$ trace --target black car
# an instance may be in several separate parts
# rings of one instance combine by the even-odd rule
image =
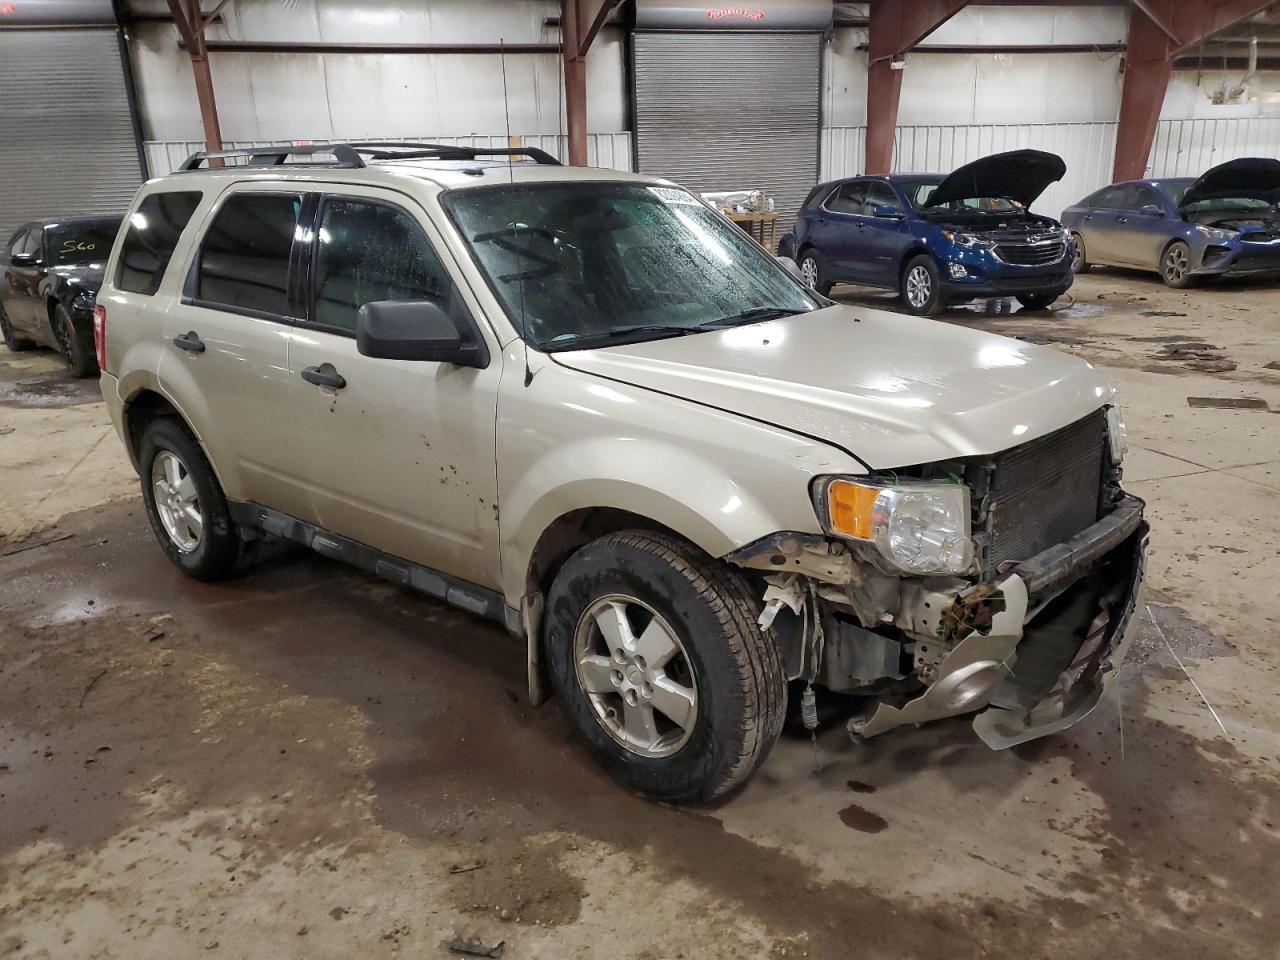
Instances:
[[[87,217],[62,220],[34,221],[21,226],[9,239],[5,249],[4,284],[0,294],[0,332],[9,349],[19,351],[42,345],[56,349],[65,356],[72,372],[77,377],[95,376],[98,372],[93,337],[93,309],[107,259],[121,223],[120,217]]]

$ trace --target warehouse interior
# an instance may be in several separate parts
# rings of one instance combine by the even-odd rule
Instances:
[[[419,0],[0,0],[0,234],[6,241],[0,364],[0,958],[214,957],[899,958],[1057,957],[1103,949],[1117,957],[1276,959],[1280,945],[1280,596],[1280,236],[1280,4],[1272,0]],[[413,433],[414,453],[386,460],[410,494],[489,524],[464,549],[522,561],[519,591],[426,565],[389,547],[362,561],[334,544],[366,540],[284,511],[251,534],[253,566],[222,580],[190,579],[164,543],[152,475],[129,417],[131,384],[153,378],[157,398],[190,326],[187,361],[236,357],[231,335],[195,337],[201,252],[190,233],[214,202],[186,210],[167,254],[196,257],[185,277],[161,255],[151,305],[132,295],[120,266],[155,193],[276,177],[384,192],[420,176],[446,196],[515,187],[519,176],[579,190],[645,184],[685,222],[688,208],[741,226],[751,253],[832,322],[818,350],[785,315],[749,326],[574,352],[535,338],[502,292],[512,276],[489,265],[451,201],[405,190],[473,317],[499,313],[481,370],[435,362],[422,406],[456,402],[449,370],[501,382],[477,434],[428,436],[416,401],[381,406]],[[779,638],[794,612],[800,654],[783,653],[785,714],[749,777],[696,803],[641,788],[583,743],[548,654],[558,563],[609,567],[594,546],[638,529],[674,539],[721,572],[758,545],[753,536],[700,540],[669,517],[698,514],[711,461],[726,477],[690,530],[767,512],[766,480],[804,475],[816,539],[839,540],[826,477],[846,455],[881,486],[934,482],[974,487],[969,467],[1070,405],[1106,403],[1103,477],[1136,504],[1130,594],[1106,597],[1077,658],[1114,628],[1099,696],[1047,735],[990,748],[964,710],[911,714],[927,697],[866,707],[892,684],[822,688],[816,660],[839,642],[820,576],[799,588],[767,567],[793,557],[783,531],[766,543],[743,621]],[[1001,247],[947,221],[880,279],[856,264],[901,255],[856,239],[847,271],[815,239],[849,184],[882,184],[891,202],[866,200],[848,229],[932,230],[905,190],[999,155],[1007,178],[1049,155],[1063,165],[1028,194],[970,191],[1053,241],[1067,280],[1055,288],[960,286],[972,251]],[[558,451],[580,471],[579,530],[532,537],[513,517],[546,467],[504,488],[504,458]],[[373,441],[341,436],[343,376],[308,422],[296,405],[234,408],[279,433],[329,430],[326,469],[356,473]],[[81,220],[100,224],[91,288],[37,239]],[[862,417],[869,445],[928,433],[952,453],[881,461],[831,434]],[[1249,196],[1249,225],[1185,218],[1181,198],[1200,188],[1210,198]],[[1168,220],[1148,264],[1135,231],[1094,235],[1102,216]],[[961,247],[918,276],[952,292],[916,303],[908,286],[941,237]],[[499,475],[487,502],[458,475],[477,448]],[[656,429],[682,435],[682,453],[626,456]],[[281,260],[312,269],[309,226],[301,218]],[[820,548],[833,566],[878,546],[868,534]],[[1110,575],[1071,534],[1054,560]],[[542,398],[565,372],[596,377],[583,393]],[[1107,190],[1142,183],[1143,200],[1107,213]],[[250,392],[279,374],[277,365],[218,387]],[[959,569],[918,567],[920,597]],[[661,475],[674,490],[668,515],[643,486]],[[888,614],[852,628],[861,639],[889,636]],[[996,637],[1011,593],[972,636]],[[999,408],[1001,441],[969,443]],[[578,416],[614,445],[579,444]],[[1067,496],[1057,477],[1034,476],[1044,498]],[[1028,622],[1059,601],[1021,597]],[[282,310],[296,348],[308,318]],[[192,410],[191,443],[217,459]],[[546,233],[527,211],[504,227]],[[167,350],[154,371],[120,365]],[[766,347],[812,368],[775,367]],[[287,288],[305,308],[306,273]],[[977,531],[978,494],[962,510]],[[384,503],[377,522],[409,512]],[[989,602],[985,583],[962,602]]]

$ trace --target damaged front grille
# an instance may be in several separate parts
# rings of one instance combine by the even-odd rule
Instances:
[[[1080,533],[1099,519],[1106,436],[1106,412],[1101,409],[1055,432],[997,455],[990,480],[986,524],[986,546],[983,568],[984,577],[992,577],[1003,563],[1025,560]]]
[[[1066,255],[1066,242],[1060,238],[1051,238],[1037,241],[1019,242],[1003,242],[996,245],[993,251],[998,258],[1008,264],[1023,266],[1042,266],[1061,261]]]
[[[1242,242],[1249,243],[1270,243],[1280,238],[1280,231],[1257,231],[1259,232],[1246,233],[1242,234],[1240,238]]]

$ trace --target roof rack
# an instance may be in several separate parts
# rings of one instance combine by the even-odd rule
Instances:
[[[392,141],[358,141],[349,144],[354,150],[375,160],[392,159],[416,159],[471,160],[486,157],[526,157],[541,165],[560,165],[560,161],[542,149],[531,147],[475,147],[447,144]]]
[[[350,145],[341,143],[299,146],[290,145],[253,147],[247,148],[193,153],[176,168],[175,172],[188,172],[200,169],[201,163],[209,160],[220,159],[248,158],[248,163],[239,166],[264,167],[284,165],[289,156],[301,155],[332,154],[335,162],[328,164],[314,164],[347,169],[365,167],[364,161]]]

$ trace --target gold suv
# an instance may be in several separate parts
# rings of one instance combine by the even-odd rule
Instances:
[[[1089,713],[1121,659],[1143,567],[1143,505],[1119,487],[1125,440],[1113,390],[1088,363],[1042,348],[933,321],[832,304],[696,196],[668,182],[606,170],[564,168],[536,149],[476,150],[427,144],[335,144],[194,155],[175,173],[142,186],[114,246],[94,316],[103,395],[140,475],[145,506],[159,544],[183,571],[202,580],[229,576],[264,538],[285,538],[499,622],[527,641],[531,697],[555,693],[591,752],[621,783],[664,801],[707,801],[741,784],[764,759],[791,709],[798,724],[817,725],[817,696],[852,694],[851,734],[869,738],[897,726],[971,712],[981,739],[998,748],[1064,728]]]

